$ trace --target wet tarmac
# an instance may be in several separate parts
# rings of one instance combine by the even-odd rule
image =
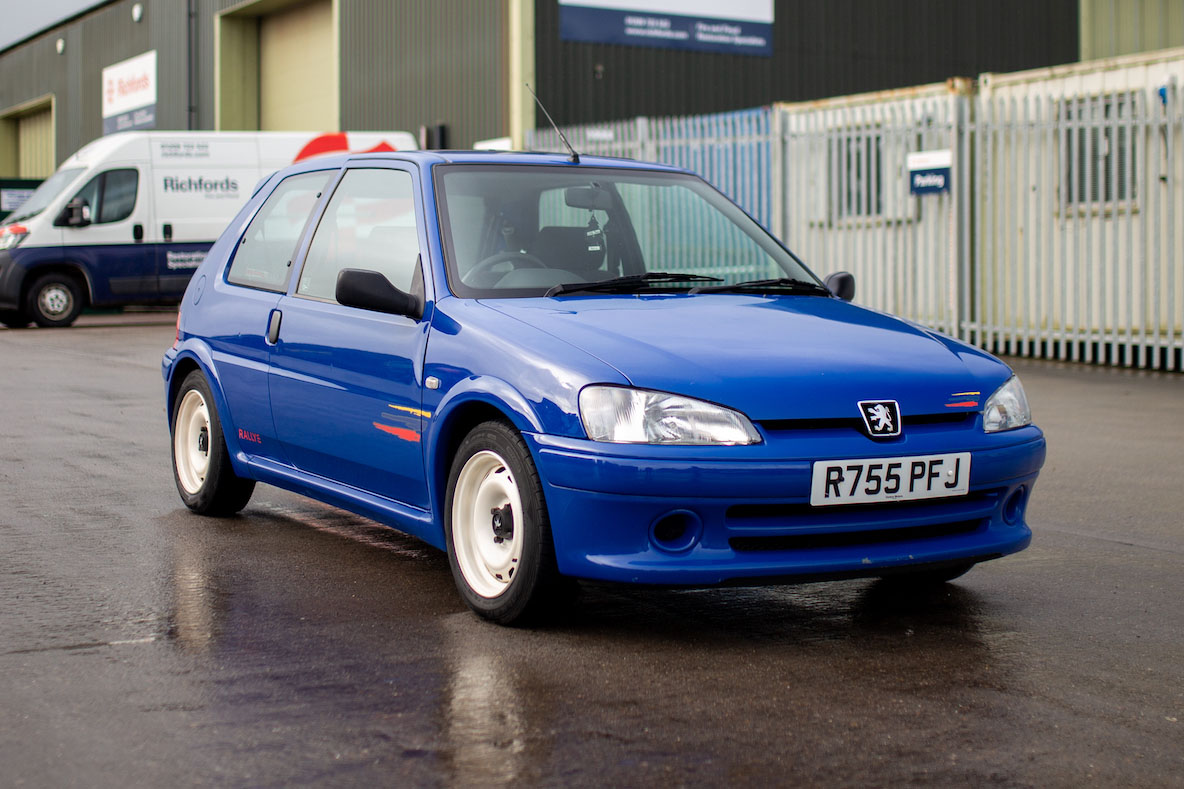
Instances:
[[[1029,513],[1036,535],[1029,551],[984,565],[938,591],[909,595],[872,580],[746,590],[650,591],[616,587],[585,587],[568,616],[545,629],[510,630],[480,622],[460,603],[443,556],[424,544],[292,494],[261,485],[243,516],[219,521],[190,515],[177,497],[170,470],[158,360],[174,334],[169,325],[96,325],[83,329],[0,332],[0,786],[379,785],[753,785],[1184,786],[1184,377],[1016,361],[1051,449]]]

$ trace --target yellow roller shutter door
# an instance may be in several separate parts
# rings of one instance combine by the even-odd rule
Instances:
[[[260,102],[260,128],[264,130],[313,130],[336,131],[338,127],[337,69],[335,61],[333,9],[331,0],[318,1],[295,6],[261,17],[259,22]]]
[[[18,177],[39,179],[48,177],[55,171],[53,131],[53,115],[50,108],[17,118]]]

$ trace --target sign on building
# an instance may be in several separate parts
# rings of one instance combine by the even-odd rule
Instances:
[[[584,0],[559,0],[561,40],[632,45],[736,54],[771,56],[774,14],[772,0]]]
[[[910,193],[914,195],[949,191],[952,160],[952,151],[948,149],[915,152],[907,154],[907,167],[909,174],[909,183]]]
[[[102,113],[104,134],[139,129],[152,129],[156,127],[157,77],[157,52],[154,50],[104,68],[102,72]]]

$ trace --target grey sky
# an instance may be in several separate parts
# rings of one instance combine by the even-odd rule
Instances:
[[[62,20],[73,16],[83,10],[102,4],[99,0],[0,0],[0,50],[6,49],[15,43],[52,26]]]

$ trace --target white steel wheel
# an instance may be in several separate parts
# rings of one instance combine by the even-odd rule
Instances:
[[[240,477],[235,473],[222,430],[213,394],[202,372],[194,370],[185,377],[174,399],[172,426],[172,452],[174,476],[177,488],[186,506],[198,514],[220,516],[235,514],[247,505],[255,487],[255,480]]]
[[[74,300],[73,293],[62,283],[52,283],[41,290],[37,297],[38,305],[42,313],[52,319],[59,319],[73,310]]]
[[[174,456],[178,480],[185,493],[195,495],[201,491],[209,471],[210,435],[210,415],[205,399],[197,389],[190,389],[184,394],[178,407],[174,437]]]
[[[465,581],[476,594],[488,599],[496,598],[508,590],[521,563],[523,552],[525,517],[520,491],[508,463],[496,452],[485,450],[475,454],[465,462],[457,478],[452,501],[452,534],[455,557]]]

